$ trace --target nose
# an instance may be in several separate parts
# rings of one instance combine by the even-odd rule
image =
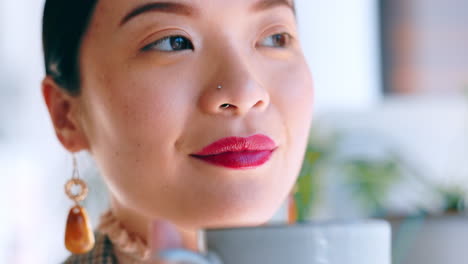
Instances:
[[[219,58],[210,60],[210,63],[216,65],[209,74],[210,78],[207,79],[205,86],[199,99],[199,105],[202,111],[208,114],[214,115],[241,116],[253,111],[264,111],[270,103],[270,97],[268,91],[256,78],[259,69],[249,65],[249,60],[245,55],[241,55],[232,48],[229,52],[225,49],[222,56],[216,56]]]

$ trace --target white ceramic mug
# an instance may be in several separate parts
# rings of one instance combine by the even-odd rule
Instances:
[[[181,263],[206,264],[390,264],[391,238],[389,225],[386,221],[372,220],[344,222],[310,223],[291,225],[277,225],[256,227],[208,230],[204,231],[207,251],[203,254],[180,249],[161,252],[158,256],[162,259],[170,262]]]

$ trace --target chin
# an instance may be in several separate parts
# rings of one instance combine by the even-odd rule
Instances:
[[[201,219],[202,221],[196,226],[206,229],[232,228],[238,227],[242,227],[257,226],[262,225],[269,221],[274,214],[267,214],[263,215],[255,214],[251,214],[249,215],[234,215],[231,217],[217,217]]]
[[[191,227],[208,229],[209,228],[224,228],[237,227],[256,226],[264,224],[271,219],[281,205],[283,201],[276,201],[274,202],[270,201],[261,203],[253,204],[251,203],[243,205],[238,203],[234,204],[215,205],[207,206],[199,210],[193,212],[190,216],[186,215],[184,217],[192,220],[188,223]]]

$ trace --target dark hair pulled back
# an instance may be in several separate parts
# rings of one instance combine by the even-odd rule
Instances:
[[[98,0],[46,0],[43,16],[42,34],[43,48],[46,74],[52,78],[59,86],[73,95],[79,94],[80,90],[80,70],[79,63],[80,49],[83,37],[89,25],[93,13]]]

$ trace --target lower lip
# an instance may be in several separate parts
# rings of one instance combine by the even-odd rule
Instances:
[[[267,150],[265,151],[255,151],[235,152],[231,152],[223,153],[215,155],[207,156],[192,156],[196,158],[214,165],[234,169],[250,169],[258,167],[264,164],[269,161],[272,155],[274,150]]]

